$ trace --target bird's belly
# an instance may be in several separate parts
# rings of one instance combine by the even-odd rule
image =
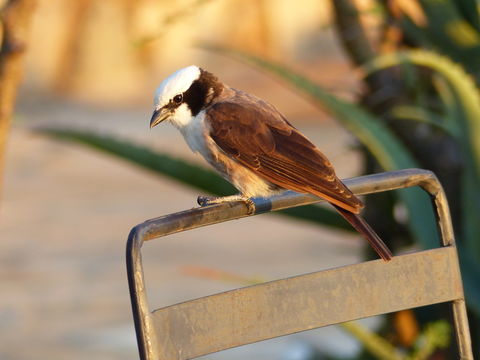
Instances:
[[[269,196],[280,191],[279,187],[257,175],[255,172],[249,169],[227,155],[210,139],[207,143],[208,155],[204,156],[209,163],[228,181],[234,185],[242,194],[248,197],[264,197]]]
[[[248,197],[266,197],[278,192],[280,189],[275,185],[269,182],[258,176],[250,170],[242,166],[239,166],[229,173],[232,184],[243,194]]]

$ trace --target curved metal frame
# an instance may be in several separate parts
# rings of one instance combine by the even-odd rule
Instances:
[[[141,253],[141,249],[143,242],[175,233],[217,223],[249,216],[247,206],[242,202],[231,202],[193,209],[164,216],[149,220],[136,226],[131,230],[127,244],[127,269],[133,314],[137,336],[140,358],[151,360],[159,358],[157,339],[153,317],[154,312],[150,312],[145,291]],[[444,192],[435,175],[429,171],[418,169],[407,169],[396,171],[376,174],[344,180],[345,184],[357,195],[375,193],[410,187],[419,186],[430,195],[434,207],[441,240],[441,246],[451,248],[456,259],[455,241],[448,206]],[[464,298],[459,269],[458,270],[458,282],[455,286],[452,302],[453,317],[460,359],[473,359],[469,329]],[[272,211],[320,202],[322,200],[312,195],[305,195],[288,191],[282,194],[268,198],[258,198],[252,199],[256,208],[255,215]],[[385,264],[381,264],[386,268],[395,261]],[[457,261],[453,266],[458,268]],[[179,355],[174,358],[185,358]],[[240,345],[236,344],[226,348]]]

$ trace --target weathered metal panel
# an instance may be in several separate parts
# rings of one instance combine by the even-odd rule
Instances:
[[[379,260],[299,276],[235,290],[182,303],[157,310],[153,314],[153,323],[157,331],[158,354],[160,359],[187,359],[213,352],[257,341],[360,318],[459,299],[463,296],[455,249],[451,246],[396,257],[389,263]]]

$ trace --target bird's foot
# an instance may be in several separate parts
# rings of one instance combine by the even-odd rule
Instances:
[[[223,203],[226,202],[240,201],[244,202],[246,206],[248,211],[248,215],[253,215],[256,210],[255,204],[253,200],[240,194],[234,195],[222,197],[210,196],[198,196],[197,203],[202,207],[210,205]]]
[[[197,203],[202,207],[207,206],[213,204],[212,201],[213,201],[219,198],[220,197],[210,196],[201,196],[201,195],[197,197]]]

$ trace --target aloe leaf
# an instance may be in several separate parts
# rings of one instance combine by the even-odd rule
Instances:
[[[478,31],[480,31],[480,21],[477,0],[459,0],[452,3],[457,7],[460,14],[464,18]]]
[[[202,167],[168,155],[154,151],[145,147],[122,140],[116,138],[108,135],[101,135],[93,132],[73,129],[41,128],[41,133],[52,136],[59,139],[73,141],[110,154],[128,161],[136,165],[152,171],[172,178],[184,184],[215,195],[223,195],[235,193],[235,189],[226,181],[214,173]]]
[[[388,171],[406,168],[419,167],[418,163],[398,139],[380,120],[357,105],[345,101],[331,94],[321,87],[308,79],[279,64],[243,52],[222,47],[203,44],[202,48],[229,56],[260,68],[285,81],[295,89],[305,95],[315,104],[325,108],[343,125],[358,138],[377,160],[384,169]],[[409,226],[414,236],[421,245],[426,248],[434,247],[437,243],[432,234],[436,233],[434,220],[430,205],[425,201],[419,200],[427,198],[420,189],[404,189],[397,192],[407,208],[409,215]]]
[[[401,353],[387,340],[356,321],[351,321],[340,324],[341,328],[356,338],[365,348],[371,354],[377,359],[392,360],[401,360],[405,358],[399,354]]]
[[[429,51],[421,50],[414,50],[380,56],[365,66],[365,70],[369,73],[406,62],[410,62],[416,65],[427,67],[442,75],[451,87],[458,103],[460,107],[463,111],[465,124],[463,124],[463,128],[465,140],[468,140],[469,150],[472,154],[475,168],[480,172],[480,143],[477,138],[480,131],[480,97],[473,79],[465,72],[461,66],[447,58],[438,54]]]
[[[424,14],[427,20],[424,24],[416,24],[406,15],[403,24],[403,28],[413,42],[420,45],[420,43],[426,48],[434,48],[438,51],[462,63],[469,72],[477,76],[479,69],[479,63],[477,60],[480,55],[480,35],[478,27],[478,9],[470,11],[466,10],[472,8],[472,4],[468,4],[464,1],[451,1],[421,0],[420,2]],[[465,16],[468,11],[470,16]],[[463,3],[461,7],[459,3]]]
[[[480,233],[480,223],[477,218],[480,211],[480,142],[477,137],[480,132],[480,96],[473,80],[460,66],[444,56],[425,50],[413,50],[399,53],[380,56],[364,67],[369,72],[377,71],[405,62],[409,62],[418,66],[423,66],[431,69],[443,77],[450,88],[454,98],[454,109],[450,112],[457,114],[456,118],[459,134],[459,143],[462,148],[464,158],[466,161],[465,170],[462,176],[462,186],[463,194],[462,198],[463,208],[462,235],[468,248],[480,259],[480,241],[477,240]]]
[[[455,131],[455,128],[450,128],[449,123],[445,122],[443,118],[429,110],[423,107],[403,105],[400,105],[393,107],[390,113],[394,118],[399,119],[410,120],[419,122],[427,124],[438,128],[450,135],[454,137],[458,135]]]
[[[462,131],[458,123],[457,119],[462,116],[461,110],[459,109],[455,94],[447,82],[443,77],[438,74],[434,73],[432,76],[432,84],[438,95],[440,99],[443,109],[443,117],[445,120],[445,126],[451,130],[452,135],[460,140]]]
[[[186,185],[204,192],[220,196],[236,193],[234,187],[215,173],[200,166],[166,154],[157,152],[143,146],[139,145],[107,135],[100,135],[93,132],[71,129],[45,128],[38,129],[42,133],[56,138],[75,142],[110,154],[160,175],[169,177]],[[338,229],[354,232],[353,228],[346,223],[335,211],[314,205],[309,205],[275,212],[296,219],[320,224]]]

